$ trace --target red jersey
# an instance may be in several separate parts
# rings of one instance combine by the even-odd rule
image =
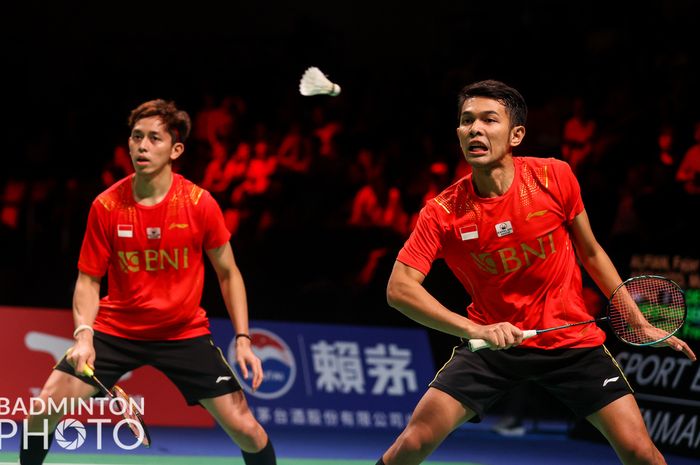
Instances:
[[[515,173],[513,183],[504,195],[493,198],[481,198],[474,192],[471,173],[446,189],[421,210],[416,227],[398,255],[398,260],[424,274],[428,273],[434,260],[442,257],[473,299],[467,310],[469,318],[480,325],[507,321],[524,330],[547,328],[594,318],[587,310],[582,295],[582,278],[567,226],[584,208],[578,183],[567,163],[551,158],[514,157]],[[544,333],[524,341],[522,346],[549,349],[568,347],[588,347],[603,344],[605,333],[595,324]]]
[[[220,208],[208,192],[177,174],[173,174],[173,182],[165,198],[155,206],[141,206],[133,199],[132,186],[133,175],[122,179],[97,197],[91,207],[78,265],[80,272],[97,277],[108,275],[108,293],[100,302],[100,309],[94,324],[94,329],[119,337],[142,340],[171,340],[189,338],[209,334],[209,322],[204,309],[200,306],[204,277],[204,250],[220,247],[230,239]]]

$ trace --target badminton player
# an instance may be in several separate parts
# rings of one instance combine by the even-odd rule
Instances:
[[[496,80],[468,84],[459,95],[459,124],[456,132],[464,155],[473,171],[428,202],[420,213],[416,227],[398,255],[387,286],[388,303],[422,325],[460,337],[463,341],[434,378],[404,430],[377,463],[385,465],[418,465],[457,427],[467,421],[478,422],[502,395],[528,378],[538,383],[568,406],[578,417],[585,418],[606,437],[623,464],[666,464],[650,438],[627,380],[604,345],[605,333],[594,324],[549,332],[523,341],[522,329],[545,328],[594,318],[585,307],[582,295],[582,277],[576,256],[604,294],[609,296],[622,281],[610,259],[595,239],[583,204],[577,180],[566,162],[550,158],[513,157],[513,151],[524,139],[527,105],[518,91]],[[442,258],[473,299],[466,316],[450,311],[426,291],[422,284],[436,258]],[[695,360],[695,356],[686,343],[672,336],[663,343]],[[494,350],[469,351],[465,340],[472,338],[485,339]]]
[[[79,376],[87,363],[94,368],[95,375],[107,386],[111,386],[125,373],[148,363],[161,371],[177,386],[189,405],[201,405],[208,411],[241,449],[247,465],[272,465],[276,463],[274,450],[265,431],[252,415],[240,386],[221,352],[212,342],[207,315],[200,305],[204,274],[204,255],[208,257],[216,272],[224,301],[236,332],[237,361],[245,377],[252,376],[253,389],[258,388],[263,379],[262,363],[253,353],[248,332],[247,302],[243,279],[235,262],[221,210],[210,194],[172,170],[172,162],[183,154],[192,123],[187,113],[177,109],[173,102],[154,100],[142,104],[132,111],[128,120],[131,130],[128,144],[135,173],[117,182],[97,197],[92,204],[78,264],[79,272],[73,296],[74,344],[51,373],[39,396],[46,402],[51,397],[57,405],[65,398],[88,398],[98,391],[88,378]],[[28,448],[20,450],[20,465],[42,464],[48,451],[44,449],[42,436],[30,436]],[[43,431],[43,420],[47,419],[51,432],[60,420],[60,413],[52,416],[29,416],[29,431]],[[101,279],[108,274],[107,295],[100,300]]]

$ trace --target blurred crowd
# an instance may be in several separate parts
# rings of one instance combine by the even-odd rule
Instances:
[[[187,108],[193,118],[193,131],[176,170],[211,192],[221,205],[248,289],[254,319],[395,322],[385,309],[384,286],[397,252],[412,229],[421,206],[443,189],[468,173],[451,127],[436,128],[377,131],[355,112],[328,97],[313,97],[303,112],[274,123],[261,117],[242,96],[205,94],[196,108]],[[692,247],[689,225],[700,204],[700,121],[659,124],[638,134],[610,121],[584,97],[576,96],[532,106],[529,140],[517,154],[566,159],[577,175],[595,232],[622,269],[630,253]],[[0,241],[4,259],[0,267],[0,278],[4,284],[2,303],[68,308],[87,211],[94,196],[132,171],[124,133],[99,160],[99,168],[84,176],[31,175],[25,171],[5,173],[0,179]],[[205,293],[204,304],[213,316],[223,315],[215,290]],[[26,151],[41,150],[41,137]]]

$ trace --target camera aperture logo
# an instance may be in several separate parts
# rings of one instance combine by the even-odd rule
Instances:
[[[97,451],[102,449],[105,427],[113,426],[111,433],[112,439],[117,446],[124,450],[133,450],[145,441],[145,432],[140,422],[123,416],[131,416],[135,413],[142,415],[146,412],[143,397],[131,397],[128,402],[121,398],[112,398],[64,399],[58,403],[51,399],[31,398],[26,402],[21,397],[13,401],[8,398],[0,397],[0,451],[3,451],[3,440],[12,438],[21,433],[21,444],[26,450],[30,437],[43,437],[44,447],[48,447],[50,433],[48,417],[63,418],[53,431],[56,442],[63,450],[75,451],[89,441],[94,441]],[[127,430],[136,431],[139,433],[120,436],[120,432],[125,426]],[[122,440],[122,437],[131,437],[134,442]],[[86,417],[85,423],[73,417]],[[34,419],[30,428],[28,415]],[[88,430],[87,426],[95,426],[94,432]],[[13,419],[18,417],[25,417],[21,422]],[[120,419],[104,418],[109,415],[117,417]],[[22,426],[21,432],[19,422]]]
[[[67,450],[75,450],[82,446],[86,439],[86,428],[81,422],[75,419],[70,418],[61,421],[58,425],[55,431],[55,438],[60,447]],[[70,435],[67,430],[73,428],[76,433],[75,439],[71,440]]]

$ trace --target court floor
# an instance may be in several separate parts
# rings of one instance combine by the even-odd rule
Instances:
[[[592,441],[571,439],[561,427],[542,425],[535,431],[519,437],[505,437],[491,431],[488,425],[467,425],[456,431],[425,461],[425,465],[510,465],[517,463],[523,465],[591,465],[619,465],[619,461],[610,447],[606,444]],[[115,446],[113,441],[103,440],[102,448],[98,451],[89,429],[86,442],[77,451],[67,451],[54,444],[46,464],[160,465],[243,465],[240,452],[220,429],[162,428],[151,428],[153,447],[124,451]],[[332,430],[298,430],[290,429],[269,429],[280,465],[374,465],[381,454],[392,442],[396,433],[339,432]],[[17,437],[3,439],[0,445],[0,465],[18,464],[17,453],[19,441]],[[698,458],[683,457],[665,453],[668,465],[698,465]]]

